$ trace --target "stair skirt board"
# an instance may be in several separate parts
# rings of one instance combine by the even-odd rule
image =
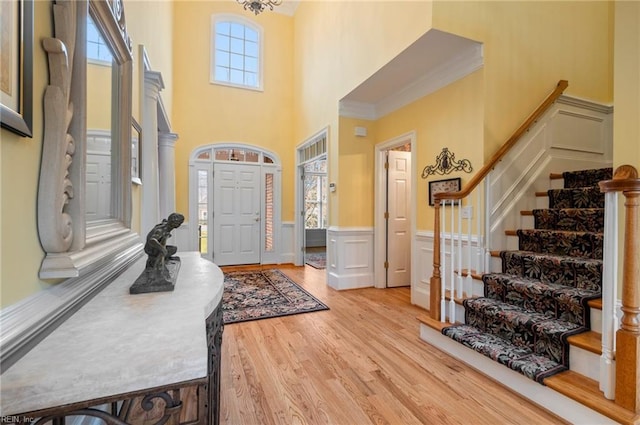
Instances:
[[[572,423],[583,425],[600,425],[617,424],[617,422],[590,409],[572,399],[534,381],[471,349],[444,335],[439,331],[424,324],[420,324],[420,338],[426,343],[462,361],[490,379],[503,385],[529,400]]]

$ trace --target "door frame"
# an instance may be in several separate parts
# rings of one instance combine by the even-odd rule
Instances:
[[[411,286],[413,286],[416,277],[415,272],[416,268],[413,260],[415,249],[417,200],[416,158],[416,134],[414,130],[375,145],[375,159],[374,222],[374,288],[386,288],[386,270],[384,266],[387,252],[386,233],[386,221],[384,215],[386,210],[387,194],[387,173],[385,167],[387,151],[395,147],[410,143],[411,147],[411,162],[412,166],[410,211],[411,215],[410,236],[411,244],[410,253],[412,262],[411,273]]]
[[[295,160],[295,167],[296,173],[294,185],[294,190],[295,196],[294,203],[295,207],[294,216],[294,265],[303,267],[304,263],[305,234],[304,211],[305,200],[304,197],[304,186],[302,182],[304,171],[304,164],[312,160],[301,161],[305,148],[309,147],[324,138],[326,147],[324,151],[314,156],[316,159],[324,156],[327,161],[327,182],[329,175],[329,157],[328,153],[329,139],[329,125],[310,137],[296,147]],[[329,205],[330,200],[328,196],[327,204],[328,212],[330,209]]]
[[[213,165],[215,161],[215,149],[245,149],[258,152],[261,158],[268,157],[272,162],[259,161],[256,165],[260,167],[261,193],[261,232],[260,264],[278,264],[282,262],[282,221],[281,217],[282,205],[282,166],[279,156],[273,152],[256,145],[234,142],[219,142],[198,146],[191,151],[189,162],[189,224],[188,229],[190,250],[199,251],[197,196],[197,170],[208,170],[207,190],[209,202],[213,202]],[[264,189],[266,174],[273,174],[273,186],[274,194],[273,205],[274,209],[273,216],[273,248],[270,252],[265,250],[265,238],[264,221],[266,217],[265,210],[266,206]],[[213,254],[212,232],[207,239],[208,248],[204,258]],[[213,216],[209,213],[207,217],[208,229],[213,230]],[[198,159],[199,155],[209,151],[209,159]]]

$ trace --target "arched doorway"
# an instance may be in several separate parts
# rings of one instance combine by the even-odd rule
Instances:
[[[190,222],[198,224],[190,227],[190,238],[196,245],[203,256],[219,265],[264,264],[278,263],[280,255],[281,203],[281,164],[276,154],[252,145],[235,143],[218,143],[196,148],[190,157],[189,198]]]

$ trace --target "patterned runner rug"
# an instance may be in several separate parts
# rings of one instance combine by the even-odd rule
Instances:
[[[225,273],[223,299],[223,319],[225,324],[283,316],[330,309],[327,306],[290,279],[280,271],[275,270],[249,271],[233,272]]]

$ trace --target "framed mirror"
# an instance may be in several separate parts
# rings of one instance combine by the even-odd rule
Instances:
[[[132,54],[131,43],[126,30],[122,0],[56,0],[53,5],[53,12],[55,37],[42,40],[49,62],[50,85],[46,89],[44,99],[45,121],[42,161],[38,199],[38,229],[45,256],[40,271],[40,278],[64,278],[80,276],[109,261],[139,242],[138,236],[131,231],[131,164]]]

